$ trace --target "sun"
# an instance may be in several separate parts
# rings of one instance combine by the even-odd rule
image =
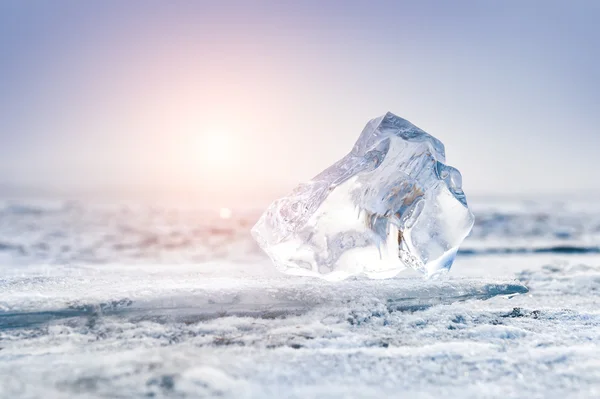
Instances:
[[[202,159],[206,164],[216,166],[222,165],[232,161],[234,155],[235,143],[231,136],[222,132],[211,132],[206,134],[205,134],[198,138],[196,146]]]
[[[219,214],[220,218],[225,219],[229,219],[231,218],[233,213],[231,209],[227,208],[222,208],[219,210]]]
[[[240,136],[227,129],[221,128],[190,129],[185,140],[180,141],[179,146],[180,150],[179,155],[181,164],[185,166],[185,173],[193,179],[201,178],[204,183],[212,183],[211,189],[223,188],[232,177],[236,176],[243,164],[242,159],[245,155],[240,142]]]

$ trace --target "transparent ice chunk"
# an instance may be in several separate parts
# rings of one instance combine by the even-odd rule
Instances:
[[[282,272],[296,275],[317,276],[332,280],[342,279],[352,275],[364,274],[372,278],[390,278],[408,266],[430,276],[451,268],[459,246],[471,230],[474,220],[463,192],[461,175],[458,170],[445,164],[445,151],[442,142],[403,119],[389,112],[383,116],[372,120],[367,124],[350,153],[305,184],[301,184],[288,196],[272,203],[252,229],[254,238]]]

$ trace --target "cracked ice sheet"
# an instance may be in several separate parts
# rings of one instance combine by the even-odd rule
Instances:
[[[221,395],[225,397],[370,397],[378,395],[425,398],[445,396],[470,398],[493,397],[598,397],[600,386],[600,314],[598,308],[600,285],[600,257],[571,255],[566,262],[550,255],[470,257],[459,260],[447,281],[424,281],[407,277],[388,281],[356,280],[334,283],[280,276],[265,263],[218,262],[201,266],[113,266],[60,268],[31,267],[12,272],[5,267],[0,282],[4,326],[0,330],[0,397],[130,397],[153,396],[196,397]],[[526,284],[531,290],[523,295],[493,297],[487,300],[467,299],[489,284]],[[10,325],[6,314],[33,311],[70,311],[50,320],[22,319]],[[260,300],[282,304],[287,299],[282,313],[272,312],[273,303],[255,313],[243,314]],[[413,308],[387,301],[402,298],[418,298],[428,306]],[[457,298],[440,302],[449,292]]]
[[[383,280],[372,280],[354,277],[346,282],[329,282],[318,279],[291,277],[274,272],[268,261],[242,265],[229,262],[217,262],[200,265],[176,265],[118,266],[59,268],[53,265],[51,274],[36,268],[0,279],[0,288],[3,294],[0,300],[0,327],[6,327],[6,321],[18,316],[23,320],[27,314],[45,312],[60,318],[62,312],[64,317],[100,312],[105,315],[157,312],[176,317],[178,313],[194,314],[208,318],[226,314],[244,315],[251,313],[260,316],[270,311],[296,313],[317,307],[338,305],[367,300],[377,301],[406,310],[416,308],[421,308],[473,298],[486,299],[499,295],[511,295],[527,292],[526,287],[513,279],[482,279],[474,277],[459,277],[428,281],[408,274],[402,278]]]

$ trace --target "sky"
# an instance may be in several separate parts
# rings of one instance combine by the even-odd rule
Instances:
[[[7,0],[0,2],[0,187],[19,187],[56,193],[194,193],[209,202],[261,201],[282,194],[321,171],[348,152],[368,120],[391,111],[439,138],[446,146],[447,162],[461,170],[466,195],[517,195],[600,192],[596,160],[600,141],[600,2],[594,1],[237,1],[57,1]]]

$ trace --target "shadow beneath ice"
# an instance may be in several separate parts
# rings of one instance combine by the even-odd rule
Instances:
[[[120,318],[127,322],[192,323],[232,316],[262,319],[283,318],[302,314],[322,307],[351,309],[383,302],[390,312],[416,312],[435,306],[470,300],[485,300],[499,296],[509,296],[528,293],[527,287],[517,282],[493,283],[464,279],[441,281],[425,281],[413,279],[372,280],[354,279],[335,284],[321,281],[316,281],[280,284],[274,283],[264,286],[243,286],[226,289],[206,289],[184,295],[169,295],[150,300],[135,300],[124,298],[96,303],[84,303],[72,304],[58,309],[34,311],[0,311],[0,330],[38,328],[53,322],[85,318],[88,325],[93,326],[99,319],[107,317]]]

